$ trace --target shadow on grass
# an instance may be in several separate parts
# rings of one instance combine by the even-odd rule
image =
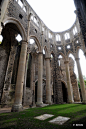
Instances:
[[[70,129],[74,128],[73,125],[74,123],[77,124],[79,123],[84,125],[84,127],[86,126],[85,121],[86,123],[86,105],[76,104],[77,105],[73,104],[66,104],[68,105],[64,104],[66,105],[53,105],[42,108],[38,108],[28,109],[21,112],[15,113],[11,113],[7,114],[7,116],[2,116],[2,118],[0,120],[1,127],[4,129],[6,128],[7,129]],[[70,117],[71,119],[64,124],[62,125],[57,125],[49,123],[48,121],[52,119],[58,117],[56,116],[61,116]],[[36,116],[42,115],[43,114],[47,114],[45,113],[53,114],[54,116],[50,118],[43,121],[35,119],[33,118]],[[14,118],[18,119],[17,120],[9,121]],[[53,107],[51,108],[58,107],[54,109],[49,109],[50,106],[50,108]],[[73,111],[75,110],[76,112]],[[6,113],[4,114],[6,115]],[[82,129],[82,127],[80,128]],[[9,115],[10,114],[12,115]]]

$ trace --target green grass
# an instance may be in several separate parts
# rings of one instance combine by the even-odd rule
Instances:
[[[25,110],[21,112],[12,113],[14,112],[8,113],[1,113],[0,116],[0,128],[3,129],[1,128],[12,129],[71,129],[73,128],[80,129],[78,128],[82,129],[82,127],[73,127],[73,124],[83,124],[83,127],[86,128],[85,125],[86,127],[86,105],[82,104],[63,104],[61,105],[53,105],[41,108],[32,108]],[[53,119],[54,118],[58,117],[56,116],[61,116],[70,117],[70,120],[65,123],[62,125],[58,125],[49,123],[48,121]],[[47,114],[45,113],[49,114],[53,114],[54,116],[43,121],[35,119],[33,118],[35,117],[43,114]]]

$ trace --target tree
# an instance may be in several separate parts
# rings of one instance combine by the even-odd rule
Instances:
[[[86,87],[86,79],[85,75],[83,75],[83,79],[85,84],[85,89]],[[78,84],[79,89],[80,87],[80,83],[79,78],[77,78]]]

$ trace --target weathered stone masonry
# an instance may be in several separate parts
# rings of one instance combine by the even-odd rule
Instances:
[[[83,23],[79,21],[82,18],[78,9],[76,16],[76,20],[72,27],[66,31],[60,32],[52,32],[43,22],[27,2],[26,0],[6,0],[8,1],[3,0],[1,6],[0,29],[0,33],[3,37],[2,43],[0,45],[0,103],[2,106],[11,106],[13,111],[19,111],[23,109],[23,106],[40,106],[44,103],[49,104],[55,103],[56,104],[68,103],[79,102],[81,101],[77,81],[76,76],[74,72],[74,61],[68,56],[71,52],[76,60],[78,68],[79,77],[81,86],[82,100],[83,103],[86,103],[86,98],[85,87],[83,79],[78,58],[78,52],[81,48],[85,54],[85,33],[83,29],[81,29]],[[16,37],[19,33],[23,39],[20,42],[16,40]],[[31,43],[30,39],[33,39],[34,43]],[[59,59],[59,55],[61,55],[63,59]],[[20,4],[21,1],[22,7]],[[75,30],[76,27],[77,33]],[[59,64],[60,61],[60,66]]]

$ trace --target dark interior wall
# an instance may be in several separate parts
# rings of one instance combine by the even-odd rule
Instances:
[[[83,37],[83,38],[85,42],[85,48],[86,46],[86,0],[74,0],[75,6],[76,6],[77,14],[79,21],[81,30]]]
[[[62,86],[63,98],[63,102],[66,102],[67,103],[68,96],[67,93],[67,89],[64,83],[62,82],[61,81]]]
[[[3,37],[3,40],[1,44],[0,45],[0,103],[1,101],[2,95],[4,91],[3,92],[3,88],[5,89],[4,90],[8,91],[8,87],[11,85],[8,83],[16,83],[16,79],[17,75],[13,74],[13,78],[10,73],[13,72],[11,73],[15,73],[15,70],[17,73],[18,66],[19,56],[20,50],[19,53],[17,48],[17,52],[16,49],[17,47],[18,49],[18,41],[17,43],[16,38],[17,34],[21,34],[20,33],[16,25],[11,23],[9,23],[4,26],[3,27],[2,33],[1,33]],[[7,86],[4,88],[4,83]],[[12,82],[10,82],[10,79],[12,79]],[[13,58],[15,57],[15,54],[17,58]],[[7,74],[7,79],[6,76],[6,72]],[[14,80],[15,77],[15,82]],[[15,47],[15,51],[14,49]],[[4,101],[4,98],[3,99]]]
[[[1,3],[5,0],[0,0],[0,6],[3,4]]]
[[[5,77],[7,67],[8,63],[9,56],[11,47],[11,42],[9,38],[8,39],[9,35],[7,32],[7,29],[3,29],[2,32],[3,40],[1,44],[0,45],[0,103],[1,101],[1,100],[3,89]],[[6,35],[6,33],[7,33],[7,34]]]
[[[27,71],[27,76],[26,83],[26,87],[29,87],[30,89],[30,85],[31,75],[31,70],[32,58],[31,54],[28,54],[28,58]]]
[[[84,22],[86,26],[86,0],[74,0],[75,5],[77,10],[80,9],[81,14]]]
[[[3,89],[5,77],[7,67],[8,61],[9,53],[7,53],[5,49],[3,47],[2,48],[0,44],[0,103],[1,101],[2,91]]]
[[[12,77],[11,84],[16,84],[17,75],[19,62],[20,54],[21,49],[21,45],[18,45],[16,53],[15,58],[14,64]]]

